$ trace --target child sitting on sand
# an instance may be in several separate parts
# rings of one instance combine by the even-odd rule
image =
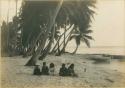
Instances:
[[[55,69],[54,63],[50,63],[49,70],[49,75],[54,75]]]
[[[39,65],[36,65],[33,72],[33,75],[40,75],[41,74],[40,70]]]
[[[68,76],[72,76],[76,77],[79,76],[75,73],[74,68],[74,64],[72,64],[68,67],[67,74]]]
[[[65,64],[62,64],[62,67],[60,68],[59,75],[62,76],[67,76],[67,67],[66,69]]]
[[[47,64],[46,66],[46,62],[43,62],[43,64],[41,74],[44,75],[49,75],[49,70]]]

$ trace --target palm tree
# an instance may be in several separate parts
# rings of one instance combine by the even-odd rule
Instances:
[[[76,48],[73,52],[74,55],[78,49],[79,45],[80,45],[81,41],[85,43],[87,46],[88,47],[90,47],[90,43],[89,40],[95,40],[92,38],[93,37],[88,34],[92,33],[92,30],[86,30],[82,33],[77,30],[79,29],[75,29],[75,31],[70,38],[71,41],[74,37],[76,44]]]
[[[7,56],[7,36],[6,36],[8,32],[7,33],[8,29],[7,31],[7,25],[5,21],[3,21],[1,28],[1,42],[2,40],[1,45],[1,56]]]
[[[38,60],[40,52],[41,52],[41,49],[43,49],[45,45],[46,41],[48,37],[48,35],[52,28],[55,23],[55,20],[60,9],[62,4],[63,0],[61,0],[58,5],[56,9],[54,15],[53,13],[53,18],[50,18],[50,23],[46,32],[43,40],[45,42],[42,42],[40,46],[38,48],[36,52],[32,57],[27,63],[26,66],[30,66],[35,65],[37,60]],[[53,38],[52,37],[52,39],[53,39]],[[52,42],[52,41],[51,40],[51,42]]]
[[[40,41],[39,45],[36,51],[33,55],[31,59],[27,64],[28,65],[34,65],[39,57],[39,54],[44,54],[44,50],[48,52],[44,55],[46,56],[50,49],[46,49],[50,47],[52,43],[50,45],[50,46],[48,45],[50,41],[52,42],[52,40],[56,37],[54,37],[50,39],[49,36],[53,36],[53,32],[55,32],[50,30],[54,30],[53,25],[56,25],[55,34],[57,29],[60,30],[64,29],[66,26],[71,25],[72,27],[72,29],[66,37],[66,32],[68,29],[63,32],[62,35],[57,37],[56,44],[52,50],[53,51],[57,50],[57,46],[58,47],[58,49],[62,47],[63,44],[63,47],[64,50],[75,30],[75,28],[73,27],[78,27],[78,31],[80,32],[80,36],[84,36],[82,35],[86,33],[84,32],[87,31],[91,22],[92,22],[91,18],[92,18],[94,13],[96,13],[90,8],[93,7],[95,8],[95,5],[96,1],[94,0],[86,0],[80,1],[82,0],[76,1],[66,1],[64,0],[60,8],[59,6],[57,11],[57,9],[55,10],[56,7],[59,3],[59,1],[33,1],[35,2],[29,1],[25,1],[25,3],[22,7],[21,11],[20,12],[20,23],[21,27],[19,28],[22,28],[23,38],[22,37],[23,46],[26,47],[29,45],[33,46],[33,47],[37,45],[35,41],[34,44],[31,44],[35,39],[39,41]],[[60,43],[60,40],[63,38],[64,39],[63,43],[64,44]],[[50,13],[55,15],[51,15],[54,17],[50,17]],[[38,39],[36,38],[39,36],[40,36]],[[82,39],[81,37],[80,41]],[[73,24],[74,26],[72,26]],[[86,41],[85,39],[84,41]],[[54,14],[55,13],[57,14]],[[31,35],[28,35],[29,34]]]
[[[9,27],[7,26],[7,53],[9,56]],[[8,5],[7,18],[7,25],[9,24],[9,14],[10,4],[10,0],[8,1]]]

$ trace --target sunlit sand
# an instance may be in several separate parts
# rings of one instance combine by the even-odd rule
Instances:
[[[2,58],[2,87],[5,88],[35,88],[43,88],[52,86],[53,87],[59,87],[57,88],[66,87],[72,87],[76,88],[81,87],[81,88],[85,87],[89,88],[98,87],[113,87],[111,88],[117,87],[121,87],[125,86],[125,70],[122,69],[125,67],[125,62],[124,58],[122,61],[112,59],[110,62],[111,63],[104,62],[106,63],[95,63],[94,64],[95,60],[91,60],[91,57],[95,57],[95,55],[83,55],[81,54],[77,55],[65,54],[60,57],[58,56],[53,56],[49,55],[45,60],[41,61],[39,61],[39,64],[43,65],[42,64],[43,61],[46,61],[48,66],[51,62],[54,62],[56,69],[55,76],[36,76],[32,75],[33,73],[33,67],[24,66],[29,59],[27,58],[22,58],[21,56],[11,57],[6,57]],[[72,63],[76,64],[75,65],[75,71],[78,75],[78,77],[61,77],[58,75],[59,69],[60,68],[62,63],[66,63],[67,65],[67,66]],[[85,68],[86,70],[86,71],[84,70]]]

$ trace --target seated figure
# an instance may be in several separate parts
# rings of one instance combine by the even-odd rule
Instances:
[[[41,74],[40,70],[39,65],[36,65],[33,72],[33,75],[40,75]]]
[[[60,68],[59,75],[62,76],[67,76],[67,67],[66,69],[65,64],[62,64],[62,67]]]
[[[72,76],[77,77],[77,75],[74,70],[74,64],[71,64],[68,68],[68,72],[67,70],[68,76]]]
[[[41,72],[42,75],[49,75],[49,70],[47,64],[46,66],[46,62],[43,62],[43,64]]]
[[[55,69],[55,67],[53,63],[50,63],[49,70],[49,75],[54,75]]]

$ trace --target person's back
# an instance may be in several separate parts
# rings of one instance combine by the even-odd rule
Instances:
[[[67,71],[68,76],[73,76],[74,72],[74,70],[73,69],[69,67]]]
[[[49,75],[54,75],[55,69],[55,65],[52,63],[50,63],[49,71]]]
[[[62,76],[67,76],[67,67],[66,69],[65,64],[62,64],[62,67],[60,68],[59,75]]]
[[[49,70],[47,65],[46,67],[46,62],[43,62],[43,64],[41,74],[44,75],[49,75]]]
[[[33,75],[40,75],[41,73],[40,74],[40,69],[38,65],[36,66],[35,66],[34,70]]]
[[[68,67],[67,74],[68,72],[68,76],[72,76],[76,77],[79,76],[75,73],[74,68],[74,64],[72,64]]]

